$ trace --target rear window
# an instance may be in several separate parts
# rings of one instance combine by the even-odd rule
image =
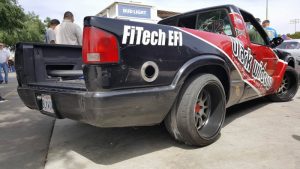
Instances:
[[[159,24],[167,25],[172,26],[177,26],[177,17],[173,18],[171,18],[164,20],[160,21]]]
[[[198,17],[196,29],[199,30],[216,33],[220,34],[229,35],[229,36],[233,35],[232,30],[232,29],[228,15],[226,11],[227,10],[213,10],[215,11],[203,12],[205,13],[200,13]]]
[[[193,29],[210,32],[227,35],[232,36],[233,36],[233,31],[228,14],[227,10],[225,9],[220,9],[218,10],[214,10],[202,12],[201,11],[196,13],[183,15],[174,17],[175,18],[171,18],[164,20],[160,21],[159,24],[161,24],[175,26]]]
[[[197,28],[196,27],[197,16],[195,13],[194,15],[190,15],[184,16],[179,19],[178,26],[181,27],[193,29]]]
[[[277,47],[277,48],[282,49],[300,49],[300,44],[297,42],[284,42]]]

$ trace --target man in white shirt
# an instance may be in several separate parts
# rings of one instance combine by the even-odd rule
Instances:
[[[4,44],[0,42],[0,84],[4,83],[3,82],[2,69],[4,70],[5,76],[5,80],[4,78],[6,85],[8,82],[8,60],[10,56],[10,55],[9,51],[8,51],[4,49]]]
[[[74,22],[74,17],[72,13],[68,11],[64,13],[64,19],[62,23],[56,27],[56,43],[59,44],[79,45],[82,45],[82,31],[80,27],[76,24],[72,22]]]
[[[56,42],[56,38],[55,31],[54,31],[56,27],[56,26],[60,24],[59,20],[55,19],[52,19],[50,22],[49,28],[46,31],[46,43],[49,44],[55,44]]]

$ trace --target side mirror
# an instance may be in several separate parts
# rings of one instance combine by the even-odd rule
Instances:
[[[273,38],[270,42],[271,49],[272,48],[274,48],[281,44],[284,40],[280,37],[275,37],[277,38]]]

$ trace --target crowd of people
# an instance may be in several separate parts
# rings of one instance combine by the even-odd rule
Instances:
[[[265,44],[264,40],[260,34],[253,25],[251,28],[251,24],[252,25],[249,21],[247,28],[248,26],[248,31],[250,39],[251,42],[254,43],[258,44],[265,45]],[[256,18],[256,20],[263,28],[268,36],[269,40],[271,40],[279,36],[277,32],[274,28],[270,27],[270,21],[268,20],[264,20],[261,24],[261,20],[258,18]],[[251,29],[250,30],[249,28],[250,27]]]
[[[46,31],[46,35],[45,37],[46,43],[51,44],[59,44],[78,45],[82,45],[82,31],[80,27],[76,24],[74,22],[74,15],[69,11],[68,11],[64,13],[64,15],[62,23],[57,19],[52,19],[50,22],[49,27]]]
[[[81,27],[74,23],[74,15],[69,11],[68,11],[64,13],[63,20],[61,23],[58,19],[52,19],[49,24],[49,28],[46,31],[45,38],[45,42],[48,44],[59,44],[78,45],[82,45],[82,32]],[[0,43],[0,84],[7,84],[8,82],[8,72],[13,72],[15,71],[14,64],[14,60],[10,58],[10,53],[8,49],[5,49],[5,45],[2,43]],[[1,92],[0,95],[0,102],[4,102],[6,100],[2,97],[1,96]],[[2,69],[4,73],[4,78],[2,75]]]

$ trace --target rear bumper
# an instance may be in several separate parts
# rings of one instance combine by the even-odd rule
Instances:
[[[117,91],[99,92],[75,91],[59,91],[47,89],[42,90],[26,87],[19,87],[18,90],[19,95],[26,106],[32,109],[38,110],[45,114],[42,110],[42,101],[38,99],[41,94],[46,94],[51,96],[53,106],[55,114],[58,118],[67,118],[79,121],[101,127],[113,127],[136,126],[154,125],[161,122],[169,111],[172,106],[177,94],[177,89],[169,86],[165,87],[156,87],[144,89],[124,90]]]

